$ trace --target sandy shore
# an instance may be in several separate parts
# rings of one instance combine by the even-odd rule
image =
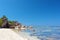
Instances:
[[[19,32],[19,34],[18,34],[12,30],[10,29],[0,29],[0,40],[40,40],[38,39],[37,38],[32,36],[32,37],[28,35],[28,34],[23,32]]]

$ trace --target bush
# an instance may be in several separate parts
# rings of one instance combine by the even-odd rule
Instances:
[[[0,19],[0,28],[2,26],[3,22],[1,18]]]

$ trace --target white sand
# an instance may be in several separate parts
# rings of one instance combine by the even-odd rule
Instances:
[[[16,33],[10,29],[0,29],[0,40],[39,40],[37,38],[29,36],[28,34],[21,32],[20,31],[20,35]]]

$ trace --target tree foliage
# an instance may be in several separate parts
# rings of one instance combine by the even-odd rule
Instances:
[[[6,18],[7,20],[7,18],[4,14],[2,18]]]
[[[7,21],[9,25],[13,25],[14,26],[16,22],[19,23],[17,21],[13,21],[9,20],[4,14],[4,16],[0,18],[0,27],[2,27],[2,26],[5,21],[6,18],[7,20]]]
[[[8,24],[14,25],[14,21],[10,21],[11,20],[7,21],[10,23]]]
[[[0,28],[2,26],[3,22],[1,18],[0,19]]]

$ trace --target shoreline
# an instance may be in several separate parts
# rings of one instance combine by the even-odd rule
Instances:
[[[29,36],[31,35],[27,32],[18,31],[14,29],[12,29],[13,31],[19,35],[25,38],[25,37],[31,40],[31,38],[34,40],[38,40],[36,39],[40,40],[36,37],[38,36]],[[21,34],[22,35],[20,35],[20,34]]]
[[[13,31],[13,29],[7,29],[4,28],[0,29],[0,40],[40,40],[35,37],[31,36],[30,37],[28,33],[24,32],[17,33],[16,31]]]

